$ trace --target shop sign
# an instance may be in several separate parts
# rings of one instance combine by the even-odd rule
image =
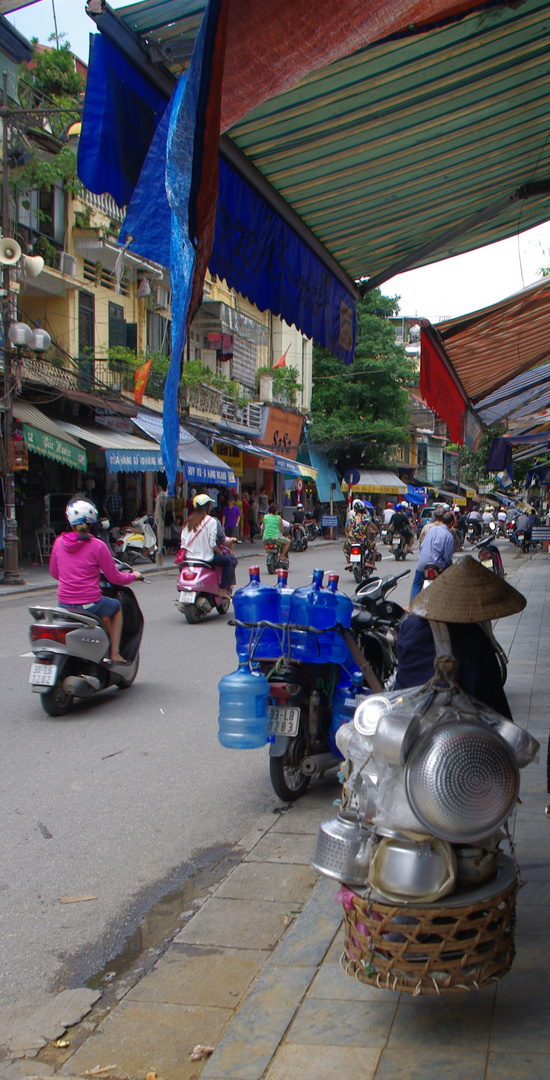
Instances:
[[[270,406],[267,419],[266,426],[262,441],[264,447],[274,452],[283,454],[287,457],[296,458],[303,425],[303,416],[274,406]]]
[[[221,469],[213,466],[190,463],[184,463],[185,477],[187,481],[196,481],[202,483],[211,483],[215,485],[227,485],[235,484],[235,475],[232,469]]]
[[[24,439],[29,449],[57,461],[79,470],[85,472],[87,467],[87,461],[86,452],[81,448],[29,425],[23,424],[23,431]]]
[[[212,448],[214,453],[231,467],[236,476],[242,477],[244,469],[243,456],[243,451],[232,445],[222,442],[215,441]]]
[[[161,451],[129,450],[105,450],[105,460],[110,473],[125,472],[165,472]]]
[[[133,432],[133,424],[131,420],[123,417],[111,415],[96,414],[96,422],[100,425],[118,432],[131,433]]]

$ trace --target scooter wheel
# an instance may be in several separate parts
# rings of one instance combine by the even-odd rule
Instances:
[[[277,566],[275,556],[268,556],[266,560],[266,567],[268,574],[273,575],[276,573]]]
[[[302,774],[297,764],[291,758],[288,749],[282,757],[270,757],[269,762],[271,784],[276,795],[284,802],[292,802],[298,799],[306,790],[310,782],[310,777]]]
[[[379,552],[377,552],[376,555],[376,562],[378,562],[382,560],[382,554]]]
[[[41,696],[41,702],[43,710],[50,716],[61,716],[66,714],[72,709],[74,702],[74,697],[63,689],[62,684],[58,684]]]
[[[194,605],[186,605],[184,612],[184,617],[189,624],[195,625],[202,621],[204,614],[200,609]]]
[[[354,579],[358,584],[362,581],[364,576],[363,572],[359,566],[354,565],[353,569]]]
[[[229,600],[224,600],[220,605],[216,605],[218,613],[221,614],[227,614],[230,608],[231,600],[227,599]]]

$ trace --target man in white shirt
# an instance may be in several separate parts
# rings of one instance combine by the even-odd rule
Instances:
[[[386,527],[392,519],[395,514],[395,510],[391,503],[392,502],[387,502],[386,507],[383,512],[384,525],[385,523]]]

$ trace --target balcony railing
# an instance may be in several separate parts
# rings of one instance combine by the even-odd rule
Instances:
[[[79,378],[77,372],[65,368],[46,360],[35,357],[23,357],[21,363],[21,378],[36,382],[57,388],[74,390],[79,389]]]
[[[221,412],[221,416],[229,422],[241,425],[241,426],[259,431],[261,427],[261,421],[262,417],[261,412],[262,406],[258,403],[253,403],[243,404],[227,395],[222,395]]]
[[[111,219],[122,223],[125,215],[125,209],[121,209],[109,194],[104,194],[98,195],[86,190],[81,195],[82,200],[92,207],[102,212]]]

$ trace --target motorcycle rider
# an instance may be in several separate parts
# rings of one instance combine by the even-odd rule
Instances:
[[[472,524],[474,528],[474,534],[476,538],[480,538],[482,530],[481,519],[481,512],[474,506],[467,515],[467,520],[468,524]]]
[[[443,570],[451,564],[455,548],[455,540],[452,530],[454,522],[454,516],[451,511],[445,511],[442,516],[441,524],[433,527],[427,531],[421,544],[419,556],[411,590],[411,600],[422,590],[424,566],[428,563],[436,563]]]
[[[300,502],[298,502],[293,512],[291,520],[293,524],[303,524],[305,516],[305,510],[303,504]]]
[[[231,594],[228,590],[233,576],[233,561],[231,556],[223,554],[220,550],[217,531],[218,527],[217,520],[209,514],[213,500],[206,494],[198,494],[193,501],[193,511],[189,516],[181,534],[180,547],[185,549],[188,557],[197,559],[221,567],[222,571],[220,586],[218,592],[219,596],[224,599],[231,599]]]
[[[519,545],[518,532],[524,532],[528,543],[530,543],[532,529],[534,522],[534,511],[530,509],[529,511],[522,511],[516,519],[511,541],[517,546]]]
[[[349,514],[345,529],[346,538],[343,547],[344,554],[348,560],[353,544],[361,543],[365,545],[366,562],[374,561],[376,554],[376,546],[374,538],[378,533],[378,529],[371,520],[364,503],[357,498],[352,505],[352,510]]]
[[[410,523],[409,517],[406,511],[406,505],[404,510],[402,504],[397,504],[395,513],[391,521],[393,529],[393,538],[397,533],[404,537],[407,553],[412,553],[414,538]]]
[[[111,663],[130,664],[120,655],[119,648],[122,626],[122,615],[121,604],[117,599],[104,596],[99,585],[101,572],[114,585],[127,585],[134,580],[143,580],[143,575],[138,571],[123,573],[118,570],[108,547],[104,542],[90,533],[90,526],[97,524],[99,514],[96,508],[89,500],[78,499],[70,501],[66,508],[66,516],[72,531],[61,533],[54,542],[49,565],[50,574],[59,581],[57,593],[59,607],[74,611],[109,619],[110,655]]]
[[[268,540],[276,543],[281,549],[281,558],[286,558],[289,550],[291,541],[284,536],[284,523],[277,504],[273,501],[268,508],[268,512],[263,516],[262,535],[264,542]]]
[[[386,527],[387,527],[394,516],[395,510],[391,502],[392,501],[387,501],[386,506],[383,512],[383,520]]]

